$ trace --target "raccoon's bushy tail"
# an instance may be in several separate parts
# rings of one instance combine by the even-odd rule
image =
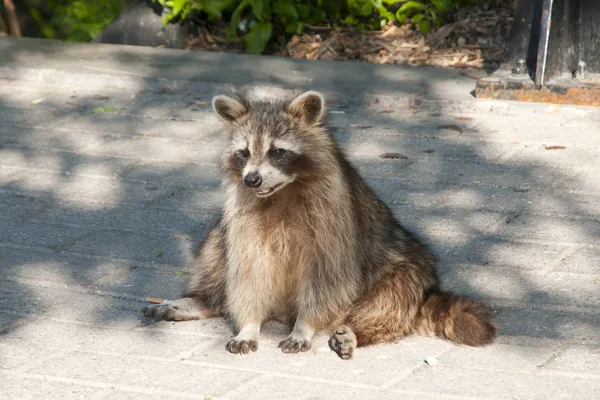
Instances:
[[[496,327],[492,321],[492,315],[483,304],[446,292],[434,292],[429,294],[419,311],[415,325],[417,333],[428,336],[435,336],[446,339],[458,344],[463,344],[471,346],[482,346],[492,343],[496,335]]]

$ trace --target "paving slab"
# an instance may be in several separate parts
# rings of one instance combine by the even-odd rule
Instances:
[[[353,63],[303,61],[280,58],[97,44],[69,44],[45,40],[0,38],[0,337],[0,399],[179,399],[534,399],[599,398],[600,294],[600,180],[600,109],[545,104],[484,101],[473,98],[474,81],[462,71]],[[328,349],[326,336],[320,335],[309,353],[286,355],[276,348],[290,328],[276,323],[265,324],[258,352],[244,357],[230,355],[223,349],[232,332],[229,322],[219,318],[181,323],[145,320],[139,312],[149,297],[172,299],[180,295],[194,251],[217,216],[223,200],[218,160],[227,137],[210,107],[211,96],[229,89],[267,97],[287,96],[309,89],[323,90],[329,104],[328,126],[352,161],[402,223],[422,237],[438,255],[442,286],[490,304],[501,331],[496,344],[480,349],[456,346],[437,339],[414,336],[395,343],[359,349],[353,361],[341,361]],[[396,160],[379,156],[392,152],[401,154]]]

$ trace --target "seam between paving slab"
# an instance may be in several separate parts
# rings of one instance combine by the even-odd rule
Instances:
[[[130,385],[93,380],[74,378],[60,377],[49,375],[34,373],[19,373],[7,370],[0,369],[0,374],[8,376],[23,378],[31,380],[39,380],[48,382],[65,383],[73,384],[81,386],[108,389],[116,389],[124,391],[149,395],[155,394],[173,397],[173,398],[194,399],[202,399],[204,396],[183,393],[180,391],[171,391],[153,387],[149,388],[141,386]]]

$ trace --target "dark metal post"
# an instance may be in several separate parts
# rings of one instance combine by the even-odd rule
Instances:
[[[535,81],[536,85],[541,86],[544,84],[544,77],[546,70],[546,66],[550,33],[553,0],[543,0],[543,1],[539,39],[535,77]]]

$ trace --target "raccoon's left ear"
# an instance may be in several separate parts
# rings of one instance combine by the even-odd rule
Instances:
[[[325,102],[323,96],[319,93],[315,91],[307,91],[297,97],[288,104],[285,109],[287,112],[300,119],[308,125],[315,125],[322,121],[325,111]]]

